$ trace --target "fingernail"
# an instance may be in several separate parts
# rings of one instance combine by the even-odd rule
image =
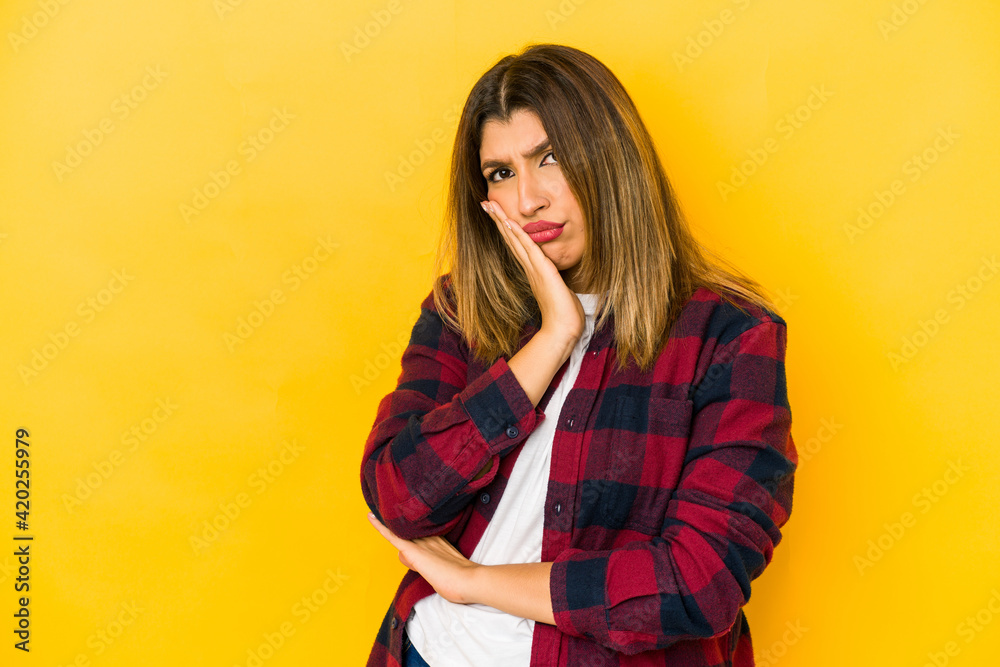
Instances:
[[[486,202],[480,202],[482,207],[484,211],[489,212]]]
[[[504,222],[508,229],[511,229],[511,227],[508,221],[505,220]]]
[[[372,512],[368,512],[368,518],[374,518],[374,514]]]

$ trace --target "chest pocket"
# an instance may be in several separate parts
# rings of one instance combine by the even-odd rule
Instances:
[[[631,395],[619,395],[616,400],[612,429],[603,432],[592,441],[585,480],[581,484],[581,495],[576,524],[579,529],[595,526],[617,530],[628,528],[653,535],[658,533],[669,501],[680,476],[686,453],[693,408],[693,401],[662,398],[639,399]]]

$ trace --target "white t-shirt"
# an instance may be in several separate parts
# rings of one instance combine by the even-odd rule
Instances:
[[[574,384],[593,331],[598,294],[577,294],[586,314],[585,329],[571,353],[565,374],[546,405],[546,416],[524,442],[499,503],[470,560],[487,565],[540,562],[543,530],[543,508],[549,480],[551,448],[558,419],[549,416],[558,414],[568,393]],[[433,667],[485,667],[498,664],[504,667],[528,666],[530,661],[534,621],[514,616],[482,604],[455,604],[434,593],[417,602],[406,625],[406,632],[417,652]]]

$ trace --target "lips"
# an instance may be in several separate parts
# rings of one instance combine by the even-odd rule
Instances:
[[[525,224],[523,229],[526,233],[530,234],[557,228],[562,227],[564,223],[562,224],[546,221],[542,221]]]

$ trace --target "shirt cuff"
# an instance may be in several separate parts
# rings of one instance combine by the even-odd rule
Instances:
[[[501,355],[487,371],[475,379],[461,392],[460,399],[464,408],[487,444],[490,454],[504,454],[526,438],[544,416],[543,412],[532,403],[509,366],[505,358]]]
[[[574,636],[590,638],[602,644],[608,644],[610,632],[607,616],[606,584],[608,561],[608,552],[589,552],[574,548],[570,548],[561,552],[555,559],[551,568],[549,584],[556,626],[560,631]]]

